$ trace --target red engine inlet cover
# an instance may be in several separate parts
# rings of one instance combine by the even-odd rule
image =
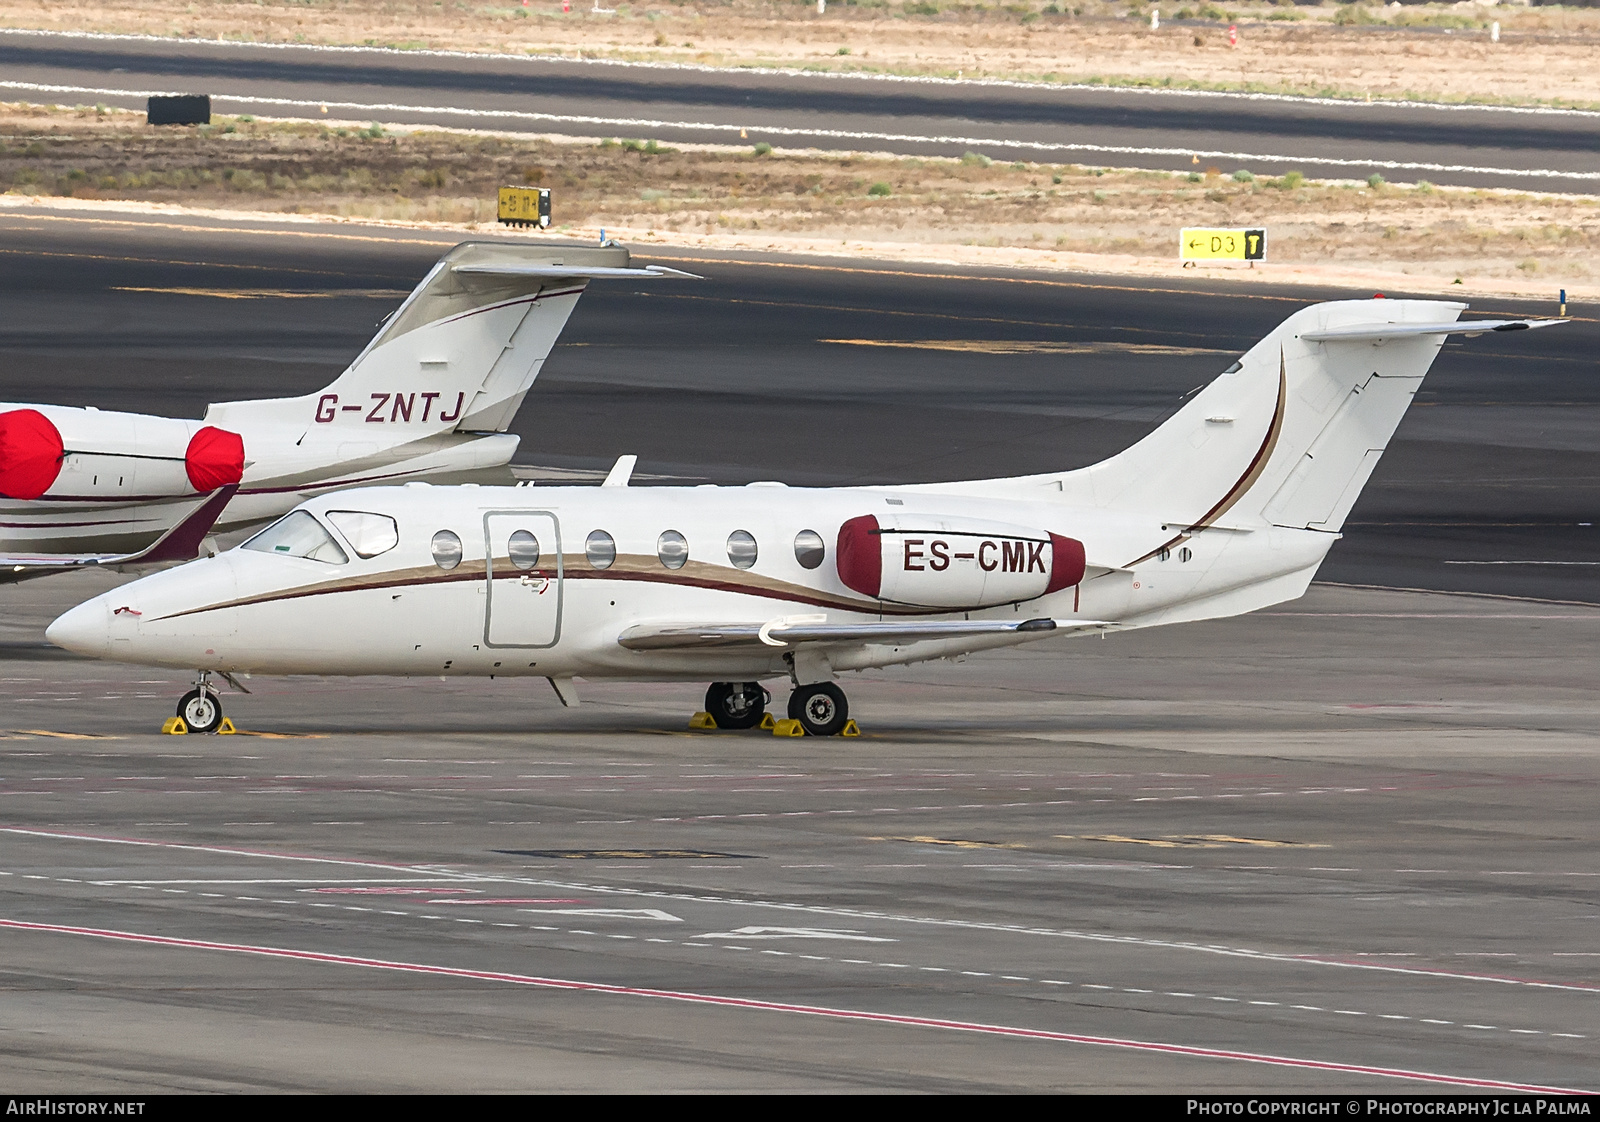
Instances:
[[[190,440],[185,455],[185,467],[190,484],[198,492],[209,492],[223,486],[241,482],[244,463],[244,447],[242,439],[238,434],[211,426],[205,426],[198,430]]]
[[[38,499],[49,489],[59,475],[64,455],[64,445],[59,431],[47,417],[35,410],[22,409],[0,413],[0,496],[21,500]]]
[[[878,519],[872,515],[864,515],[850,519],[842,524],[838,533],[836,555],[836,564],[841,581],[849,588],[871,598],[879,597],[882,579],[882,549]]]

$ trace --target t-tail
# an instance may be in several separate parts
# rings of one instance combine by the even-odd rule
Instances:
[[[263,450],[263,462],[247,476],[229,522],[259,520],[268,504],[249,502],[253,494],[296,492],[303,496],[333,487],[421,478],[442,482],[470,479],[508,464],[519,440],[506,432],[591,278],[644,279],[692,275],[658,266],[635,267],[625,247],[464,243],[447,252],[334,383],[303,397],[213,404],[205,422],[242,435],[247,451]]]
[[[1234,614],[1301,595],[1337,536],[1448,335],[1511,332],[1566,322],[1562,320],[1459,320],[1466,305],[1442,301],[1375,299],[1314,304],[1291,315],[1170,418],[1124,452],[1084,469],[990,482],[940,485],[937,489],[1130,513],[1124,532],[1114,535],[1090,568],[1142,590],[1153,605],[1171,604],[1149,622]],[[1162,566],[1141,582],[1137,574],[1169,559],[1195,557],[1196,565]],[[1228,564],[1203,563],[1227,555]]]

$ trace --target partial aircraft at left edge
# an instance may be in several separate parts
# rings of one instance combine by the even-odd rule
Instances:
[[[0,403],[0,584],[91,565],[134,565],[193,558],[208,532],[237,530],[278,517],[313,495],[356,484],[501,480],[520,439],[506,431],[590,279],[689,276],[660,266],[633,267],[624,247],[464,242],[441,259],[338,379],[320,391],[301,397],[211,404],[200,421],[60,406]]]

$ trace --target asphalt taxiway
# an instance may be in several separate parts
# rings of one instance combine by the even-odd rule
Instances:
[[[181,675],[104,664],[7,660],[0,675],[0,946],[0,1083],[27,1092],[194,1090],[1291,1090],[1369,1093],[1595,1087],[1600,1011],[1594,666],[1600,655],[1600,608],[1319,587],[1301,602],[1250,617],[850,676],[845,684],[867,735],[822,741],[683,731],[697,688],[588,683],[580,708],[563,711],[542,681],[255,680],[225,703],[248,736],[189,738],[150,735],[184,684]],[[72,597],[45,582],[0,590],[7,609],[43,616]]]
[[[563,710],[542,680],[255,679],[223,700],[244,736],[155,736],[186,676],[74,659],[38,643],[47,620],[118,578],[90,573],[0,587],[0,1081],[17,1091],[1308,1090],[1366,1093],[1595,1087],[1600,1017],[1596,799],[1600,611],[1579,566],[1450,566],[1448,560],[1595,560],[1582,515],[1594,506],[1592,322],[1447,350],[1329,565],[1394,585],[1473,572],[1485,596],[1317,585],[1304,600],[1243,618],[1031,647],[846,679],[861,739],[795,740],[685,730],[700,687],[581,682],[582,706]],[[1289,311],[1317,293],[804,261],[699,258],[704,283],[592,287],[519,418],[526,471],[581,479],[630,451],[654,479],[832,482],[946,478],[1090,461],[1138,436]],[[442,248],[440,237],[342,227],[332,238],[179,219],[80,222],[43,213],[0,218],[0,361],[10,397],[195,415],[207,400],[304,392],[331,379]]]
[[[1294,169],[1320,177],[1364,179],[1376,171],[1389,180],[1590,192],[1600,180],[1600,114],[1588,111],[1343,100],[1161,89],[1135,89],[646,64],[560,58],[241,43],[0,30],[0,89],[19,99],[142,109],[151,93],[209,93],[218,112],[439,125],[573,136],[651,137],[666,142],[746,144],[952,156],[974,149],[996,158],[1189,170],[1197,160],[1274,175]]]

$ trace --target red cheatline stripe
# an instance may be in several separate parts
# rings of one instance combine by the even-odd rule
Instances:
[[[294,949],[178,938],[123,931],[0,919],[0,928],[81,936],[167,947],[257,955],[267,957],[562,990],[646,998],[705,1005],[1045,1041],[1094,1045],[1205,1059],[1222,1059],[1301,1069],[1365,1075],[1491,1090],[1543,1094],[1589,1094],[1579,1090],[1401,1069],[1321,1061],[1273,1055],[944,1019],[845,1009],[708,994],[590,982],[377,959]]]

